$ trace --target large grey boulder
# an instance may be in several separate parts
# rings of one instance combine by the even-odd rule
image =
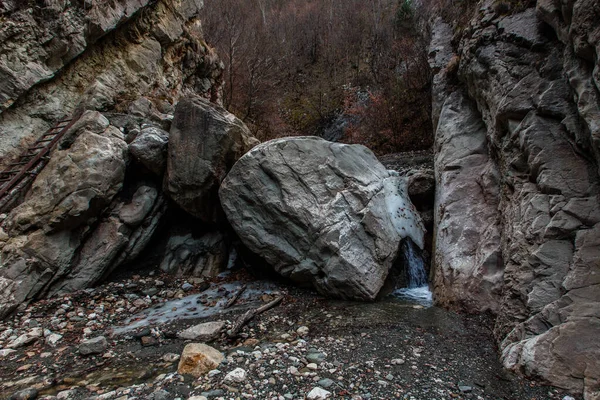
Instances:
[[[184,99],[177,104],[170,134],[166,176],[163,189],[182,209],[206,222],[217,222],[219,209],[218,188],[222,181],[235,162],[251,148],[258,143],[243,122],[224,109],[203,99],[197,97]]]
[[[259,255],[280,274],[297,282],[310,283],[320,292],[328,296],[373,301],[381,288],[396,257],[401,239],[409,237],[422,248],[424,231],[419,216],[407,196],[404,180],[386,170],[370,150],[362,146],[332,143],[315,137],[300,137],[273,140],[255,147],[238,161],[221,185],[220,196],[227,218],[243,242],[250,250]]]

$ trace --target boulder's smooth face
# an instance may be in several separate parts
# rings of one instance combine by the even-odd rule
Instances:
[[[391,174],[381,165],[372,152],[363,146],[332,143],[315,137],[300,137],[273,140],[255,147],[237,162],[221,186],[220,195],[223,208],[233,228],[247,247],[262,258],[280,274],[297,282],[310,283],[323,294],[334,297],[367,300],[375,299],[385,280],[396,255],[401,238],[409,237],[422,248],[424,231],[418,214],[408,199],[404,180]]]
[[[216,222],[219,210],[218,197],[218,188],[227,173],[238,159],[258,142],[252,135],[244,123],[221,107],[200,98],[186,98],[177,105],[170,134],[167,167],[164,189],[180,207],[192,215],[206,222]]]

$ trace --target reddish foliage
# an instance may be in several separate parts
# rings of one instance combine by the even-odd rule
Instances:
[[[207,40],[216,47],[225,64],[224,106],[244,120],[261,140],[290,135],[319,135],[340,118],[353,121],[345,129],[343,141],[365,144],[380,153],[431,146],[429,75],[424,38],[418,34],[419,15],[405,12],[398,0],[207,0],[205,6],[204,27]],[[367,101],[361,100],[366,92],[370,93]]]

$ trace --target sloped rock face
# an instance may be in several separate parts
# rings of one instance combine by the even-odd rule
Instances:
[[[437,154],[435,163],[437,186],[435,214],[436,225],[434,254],[436,266],[433,276],[433,285],[439,304],[446,306],[459,305],[470,310],[483,311],[488,310],[497,311],[502,288],[503,268],[500,244],[500,231],[497,210],[499,199],[499,175],[497,167],[488,155],[486,129],[474,105],[458,91],[450,95],[444,104],[436,134],[436,146]]]
[[[184,91],[190,90],[216,101],[219,97],[219,78],[223,68],[216,55],[204,43],[198,15],[203,4],[202,0],[165,1],[131,0],[117,0],[109,2],[30,1],[16,2],[3,2],[2,23],[0,30],[0,53],[5,55],[0,63],[0,157],[14,154],[21,145],[56,120],[78,108],[100,110],[126,110],[131,101],[143,96],[175,104]]]
[[[309,283],[326,296],[366,300],[374,300],[381,288],[396,257],[401,238],[409,237],[422,248],[424,231],[417,212],[408,199],[405,181],[387,171],[367,148],[359,145],[342,145],[311,137],[274,140],[258,145],[238,161],[221,185],[220,196],[227,218],[242,241],[250,250],[259,255],[280,274],[297,282]]]
[[[163,1],[117,0],[109,2],[8,1],[0,3],[0,79],[0,166],[9,162],[12,155],[34,140],[54,121],[74,111],[86,111],[59,143],[46,167],[39,173],[25,197],[0,223],[0,318],[32,300],[90,287],[104,279],[115,269],[130,263],[141,254],[157,230],[168,208],[168,201],[162,188],[167,161],[169,135],[175,103],[188,92],[219,102],[222,64],[204,42],[198,16],[203,3],[199,0]],[[207,268],[201,273],[210,274],[223,263],[215,263],[216,267]],[[197,254],[186,254],[187,259],[197,261]],[[185,251],[197,251],[193,245]]]
[[[435,289],[438,302],[472,311],[490,309],[497,313],[495,333],[501,346],[503,362],[509,368],[543,378],[556,385],[583,393],[586,399],[600,398],[600,347],[594,338],[600,337],[598,315],[600,297],[599,220],[600,207],[598,165],[598,114],[600,110],[598,70],[598,24],[590,22],[600,14],[600,2],[583,0],[566,3],[540,0],[537,6],[511,15],[498,15],[492,1],[484,5],[456,50],[460,58],[458,76],[463,85],[453,87],[444,76],[448,70],[438,64],[437,88],[445,93],[434,98],[446,99],[440,109],[436,143],[436,173],[439,179],[436,203],[436,233],[438,241],[435,264]],[[468,212],[448,209],[448,198],[454,196],[467,205]],[[432,48],[432,62],[450,58],[435,54],[449,47],[434,41]],[[467,228],[473,240],[465,242],[442,239],[461,238],[462,227]],[[454,255],[462,251],[469,263],[461,265],[451,263]],[[462,285],[467,291],[448,290],[447,283]],[[438,21],[436,30],[444,31],[443,22]],[[443,243],[455,243],[460,246],[444,246]]]
[[[165,210],[165,199],[154,186],[139,184],[131,198],[117,196],[123,186],[128,153],[123,134],[98,112],[88,112],[67,136],[75,137],[69,147],[54,151],[51,159],[36,179],[25,201],[9,213],[3,225],[6,235],[0,243],[2,262],[0,266],[0,316],[4,316],[18,306],[40,296],[60,293],[86,288],[98,282],[119,265],[136,257],[148,242]]]
[[[169,148],[164,189],[182,209],[206,222],[217,222],[220,209],[218,195],[219,186],[236,161],[244,154],[259,142],[252,135],[244,123],[226,110],[200,98],[186,98],[177,105],[169,141]]]

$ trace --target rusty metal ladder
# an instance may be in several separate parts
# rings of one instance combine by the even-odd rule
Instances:
[[[6,206],[17,194],[29,185],[20,185],[25,178],[33,178],[45,165],[49,160],[49,154],[57,143],[79,118],[80,114],[62,119],[49,129],[34,143],[19,156],[17,160],[9,164],[6,169],[0,172],[0,210]]]

